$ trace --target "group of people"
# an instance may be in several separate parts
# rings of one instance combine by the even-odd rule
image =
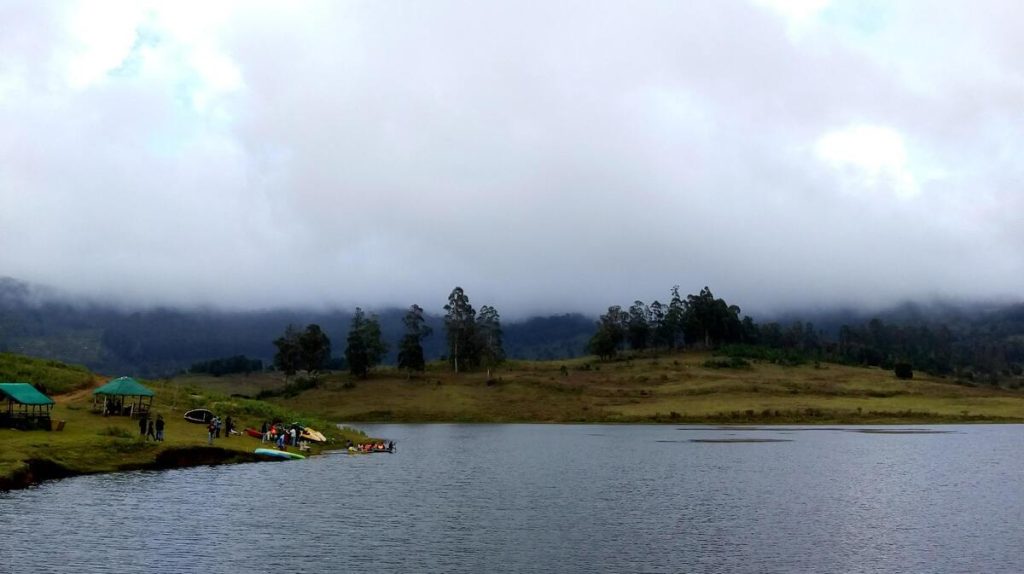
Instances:
[[[261,427],[261,443],[268,442],[274,443],[277,448],[281,450],[286,450],[286,446],[297,446],[302,449],[301,439],[302,427],[294,423],[289,429],[279,423],[272,423],[264,421]]]
[[[234,430],[234,423],[230,415],[222,422],[219,416],[214,416],[208,423],[207,429],[208,431],[208,444],[213,444],[214,438],[220,438],[222,429],[223,428],[225,438],[228,438]]]
[[[395,445],[393,441],[387,441],[383,442],[378,442],[362,443],[353,447],[350,443],[350,447],[360,452],[368,453],[377,452],[394,452]]]
[[[165,422],[161,414],[157,415],[156,419],[151,419],[148,414],[142,414],[139,419],[139,425],[140,435],[145,437],[146,441],[152,439],[157,442],[162,442],[164,439],[164,434]]]

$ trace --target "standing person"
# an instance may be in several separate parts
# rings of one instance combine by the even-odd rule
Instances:
[[[164,440],[164,432],[165,422],[162,416],[162,414],[158,414],[155,425],[156,435],[156,441],[161,442]]]
[[[269,423],[266,421],[264,421],[261,427],[261,444],[270,439],[269,432]]]
[[[208,442],[209,446],[213,444],[213,440],[216,432],[216,425],[213,418],[208,424],[208,436],[209,434]]]
[[[297,445],[297,432],[294,426],[293,426],[290,431],[291,443],[292,447]]]
[[[225,429],[225,438],[229,438],[233,429],[233,422],[232,418],[229,414],[226,418],[224,427]]]
[[[278,433],[277,438],[277,445],[278,449],[283,450],[285,449],[284,443],[285,441],[285,436],[283,432],[282,433]]]
[[[220,438],[222,423],[221,419],[218,417],[214,417],[215,430],[215,434],[216,438]]]
[[[157,439],[155,431],[155,421],[151,419],[148,422],[146,438],[147,443],[152,436],[154,443]]]
[[[147,428],[147,417],[144,415],[140,415],[139,424],[140,436],[145,436]]]

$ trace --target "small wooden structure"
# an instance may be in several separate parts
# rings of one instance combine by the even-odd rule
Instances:
[[[94,400],[92,409],[97,412],[101,412],[106,416],[127,416],[132,417],[147,415],[150,411],[155,393],[130,377],[120,377],[109,382],[93,391]]]
[[[0,427],[10,428],[29,429],[51,429],[51,411],[54,404],[53,400],[37,390],[33,385],[26,383],[0,383],[0,401],[7,401],[6,409],[0,412]]]

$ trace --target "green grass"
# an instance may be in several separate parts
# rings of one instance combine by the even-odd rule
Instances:
[[[603,363],[591,358],[557,361],[511,361],[490,375],[482,372],[453,375],[444,364],[432,364],[423,375],[410,379],[391,369],[382,369],[367,380],[353,379],[346,374],[326,375],[320,387],[291,398],[271,399],[277,404],[337,421],[452,422],[673,422],[841,423],[1024,422],[1024,392],[990,387],[970,387],[917,373],[912,381],[897,380],[891,371],[829,364],[784,366],[754,359],[741,368],[722,368],[707,354],[689,353]]]
[[[8,353],[0,353],[0,382],[20,382],[31,383],[44,386],[48,394],[55,394],[64,393],[91,386],[100,379],[83,366],[69,365],[57,361],[37,359],[25,356]]]
[[[313,445],[313,454],[327,448],[338,448],[338,442],[366,440],[366,436],[359,431],[349,428],[341,430],[324,420],[302,414],[289,407],[259,401],[235,398],[216,392],[170,381],[142,381],[157,393],[153,406],[154,414],[162,414],[166,422],[164,443],[147,442],[140,436],[137,420],[124,417],[105,417],[92,411],[92,387],[105,379],[91,375],[93,381],[90,386],[54,397],[57,403],[52,412],[53,421],[65,420],[64,431],[58,431],[0,429],[0,481],[24,470],[29,459],[52,462],[74,474],[104,472],[144,467],[155,462],[162,453],[207,446],[206,425],[188,423],[183,418],[184,411],[198,407],[209,408],[222,416],[231,415],[240,431],[247,426],[259,427],[264,420],[278,419],[288,423],[296,421],[321,431],[336,442],[325,446]],[[215,447],[247,455],[260,446],[260,440],[243,435],[214,440]],[[21,357],[19,361],[12,361],[8,355],[3,361],[24,365],[33,373],[78,373],[78,369],[40,360]],[[54,388],[49,379],[43,379],[49,388]]]

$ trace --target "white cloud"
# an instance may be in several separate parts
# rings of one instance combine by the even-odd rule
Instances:
[[[71,88],[80,90],[105,79],[110,72],[118,68],[129,56],[137,38],[137,29],[145,17],[145,7],[139,3],[125,0],[99,3],[84,3],[72,4],[65,20],[67,38],[66,79]]]
[[[815,151],[820,159],[841,172],[846,181],[844,188],[855,193],[884,190],[901,199],[910,199],[920,194],[920,187],[911,170],[903,138],[897,131],[886,127],[866,125],[857,125],[826,133],[816,142]]]
[[[263,2],[103,4],[0,4],[0,18],[12,32],[0,38],[0,273],[129,301],[250,305],[432,303],[461,283],[476,300],[498,303],[503,311],[599,309],[610,304],[662,297],[673,283],[693,292],[706,284],[750,310],[777,305],[855,301],[878,302],[926,294],[937,284],[954,294],[988,295],[1021,292],[1022,231],[1013,216],[1020,208],[1019,56],[1024,56],[1014,25],[1015,4],[974,10],[960,3],[901,3],[878,18],[836,2],[693,3],[515,2],[413,4],[310,2],[298,7]],[[935,72],[954,61],[956,75]]]
[[[783,19],[791,37],[798,38],[805,33],[818,22],[820,16],[828,7],[832,3],[831,0],[751,0],[754,5],[767,9],[775,13]]]

